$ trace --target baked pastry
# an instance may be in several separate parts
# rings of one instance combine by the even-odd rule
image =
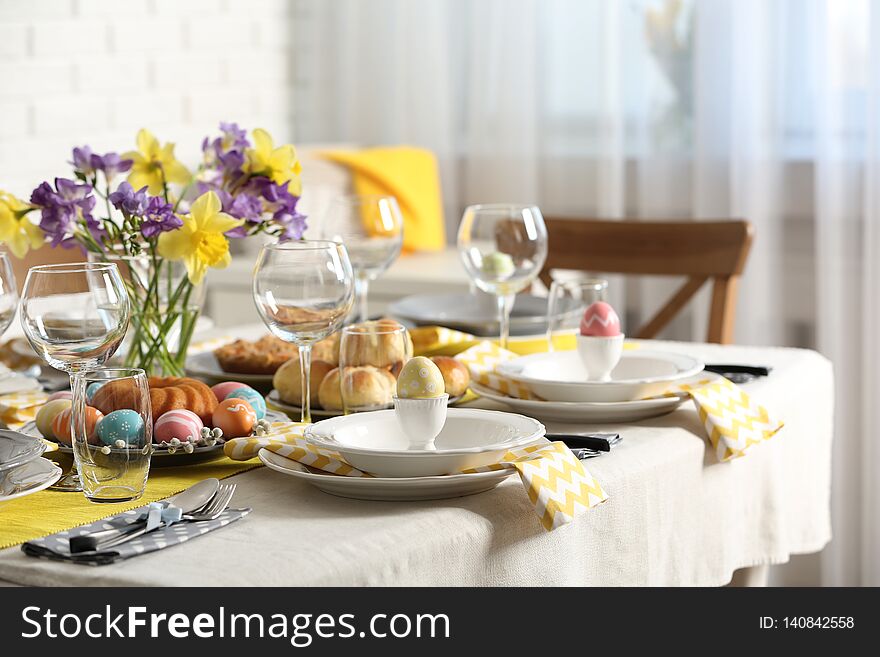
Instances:
[[[283,402],[296,405],[302,405],[302,393],[300,363],[298,355],[281,366],[273,377],[273,386]],[[311,364],[310,381],[310,395],[313,404],[317,400],[319,388],[327,373],[334,369],[334,365],[323,360],[313,360]]]
[[[153,418],[157,419],[170,410],[186,409],[196,414],[206,424],[210,426],[213,412],[218,404],[216,397],[210,387],[198,380],[180,377],[149,377],[148,386]],[[138,390],[131,380],[123,379],[109,382],[101,387],[92,398],[91,405],[105,415],[120,409],[136,409]]]
[[[370,366],[361,367],[347,367],[345,372],[344,383],[346,387],[346,399],[350,408],[361,409],[384,407],[391,404],[396,385],[395,377],[387,370]],[[318,399],[321,406],[326,410],[343,410],[339,368],[335,368],[326,375],[321,383],[318,393]]]
[[[462,363],[454,358],[446,356],[434,356],[429,359],[439,368],[444,380],[446,393],[451,397],[456,397],[464,394],[469,386],[470,380],[470,373],[467,367]]]
[[[312,361],[321,360],[331,364],[335,367],[339,365],[340,345],[340,333],[337,332],[324,339],[313,344],[312,349]]]
[[[297,346],[282,340],[273,335],[266,335],[256,341],[249,341],[240,339],[214,350],[214,354],[220,366],[225,372],[236,373],[261,374],[274,374],[281,365],[298,353]]]
[[[402,328],[402,324],[390,319],[385,318],[372,322],[350,326],[345,338],[344,353],[340,356],[347,366],[371,366],[379,368],[391,368],[407,360],[412,353],[412,341],[407,332],[404,331],[405,340],[401,340],[398,330]],[[369,331],[388,331],[383,334]]]

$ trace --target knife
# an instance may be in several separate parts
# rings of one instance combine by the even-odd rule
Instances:
[[[719,374],[735,383],[739,384],[746,383],[758,377],[763,377],[768,376],[772,368],[764,366],[756,366],[736,364],[708,364],[704,366],[705,371]]]
[[[547,434],[545,437],[549,440],[562,442],[571,449],[587,449],[605,452],[609,452],[613,446],[620,442],[622,439],[618,433],[599,433],[586,435],[572,434]]]

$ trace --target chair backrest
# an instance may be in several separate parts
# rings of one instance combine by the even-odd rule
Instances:
[[[713,289],[707,341],[724,344],[732,342],[738,281],[744,269],[754,233],[752,223],[743,220],[705,221],[650,221],[546,218],[549,241],[548,256],[541,277],[548,286],[551,280],[550,269],[563,269],[622,274],[684,276],[688,278],[666,305],[632,337],[648,339],[655,337],[687,303],[705,282],[713,282]]]

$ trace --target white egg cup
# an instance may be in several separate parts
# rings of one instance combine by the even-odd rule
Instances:
[[[396,419],[409,440],[409,450],[435,450],[434,441],[445,425],[449,395],[444,394],[438,397],[424,399],[402,398],[397,396],[393,397]]]
[[[615,336],[584,336],[580,334],[576,335],[578,352],[587,374],[587,381],[607,382],[611,380],[611,373],[620,361],[625,334],[621,333]]]

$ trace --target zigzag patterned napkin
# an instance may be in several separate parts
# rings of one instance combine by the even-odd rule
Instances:
[[[34,419],[38,410],[48,400],[48,395],[41,390],[37,389],[17,392],[0,395],[0,426],[17,431],[28,422]]]
[[[466,472],[497,470],[515,468],[545,530],[550,531],[572,521],[577,512],[591,508],[606,500],[608,496],[599,483],[563,443],[546,441],[529,447],[509,451],[499,463]],[[270,433],[264,437],[231,439],[224,444],[224,453],[233,460],[247,460],[254,457],[263,448],[311,467],[342,476],[369,477],[373,476],[347,464],[339,454],[330,450],[319,449],[307,443],[303,437],[304,423],[273,423]]]
[[[706,431],[710,443],[720,461],[727,461],[745,455],[751,447],[769,439],[782,428],[783,423],[773,418],[764,407],[756,402],[729,380],[719,375],[707,373],[699,381],[672,386],[664,395],[688,394],[693,401]],[[498,364],[519,357],[515,353],[503,350],[493,343],[484,341],[459,354],[457,358],[468,367],[473,378],[479,383],[514,398],[540,400],[526,385],[502,377],[495,371]]]

